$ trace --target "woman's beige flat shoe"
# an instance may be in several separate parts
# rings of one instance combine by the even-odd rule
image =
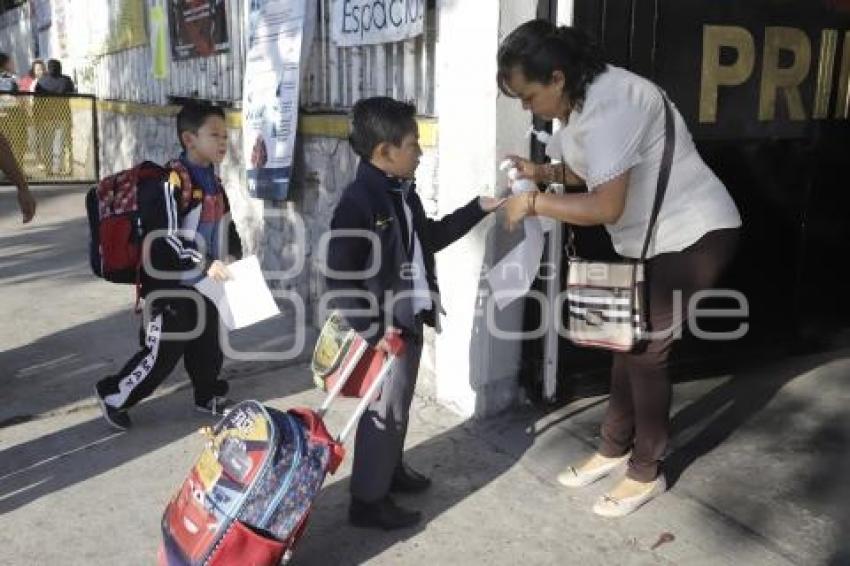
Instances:
[[[616,518],[625,516],[633,512],[643,505],[656,497],[666,491],[666,481],[663,475],[659,475],[653,483],[652,487],[642,494],[631,497],[619,499],[606,495],[601,496],[596,502],[593,507],[593,512],[600,516]]]
[[[618,467],[626,462],[631,455],[627,454],[620,458],[614,459],[609,462],[591,470],[585,471],[580,470],[573,466],[569,466],[562,472],[558,475],[557,479],[559,483],[567,487],[576,488],[587,486],[607,476]]]

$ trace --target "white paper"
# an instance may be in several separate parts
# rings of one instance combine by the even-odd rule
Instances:
[[[540,267],[540,262],[544,246],[543,228],[538,217],[526,217],[523,222],[525,236],[523,240],[507,254],[487,273],[486,278],[493,292],[494,298],[499,309],[503,309],[516,299],[522,297],[528,293]],[[514,195],[538,189],[533,183],[526,183],[514,181],[511,188]],[[516,178],[513,168],[508,174],[512,181]]]
[[[252,255],[227,266],[232,278],[224,282],[218,282],[207,276],[194,285],[196,289],[210,299],[217,307],[220,317],[227,328],[231,330],[240,329],[267,319],[280,313],[279,309],[264,279],[257,257]]]

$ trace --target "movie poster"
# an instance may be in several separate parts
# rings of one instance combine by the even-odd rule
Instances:
[[[200,57],[204,57],[228,51],[230,47],[227,23],[226,0],[169,0],[169,12],[168,16],[172,49],[172,59],[177,61]]]

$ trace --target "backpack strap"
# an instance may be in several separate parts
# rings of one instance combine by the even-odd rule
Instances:
[[[178,159],[173,159],[165,165],[166,170],[169,171],[168,182],[178,190],[178,207],[180,212],[184,213],[203,200],[203,191],[199,189],[194,191],[193,183],[189,172],[185,165]]]

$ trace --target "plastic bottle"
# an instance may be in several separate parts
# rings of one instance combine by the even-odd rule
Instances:
[[[537,185],[531,179],[523,178],[519,178],[519,171],[514,162],[509,159],[505,159],[500,165],[500,170],[507,171],[507,175],[511,183],[512,192],[515,194],[526,192],[537,189]]]

